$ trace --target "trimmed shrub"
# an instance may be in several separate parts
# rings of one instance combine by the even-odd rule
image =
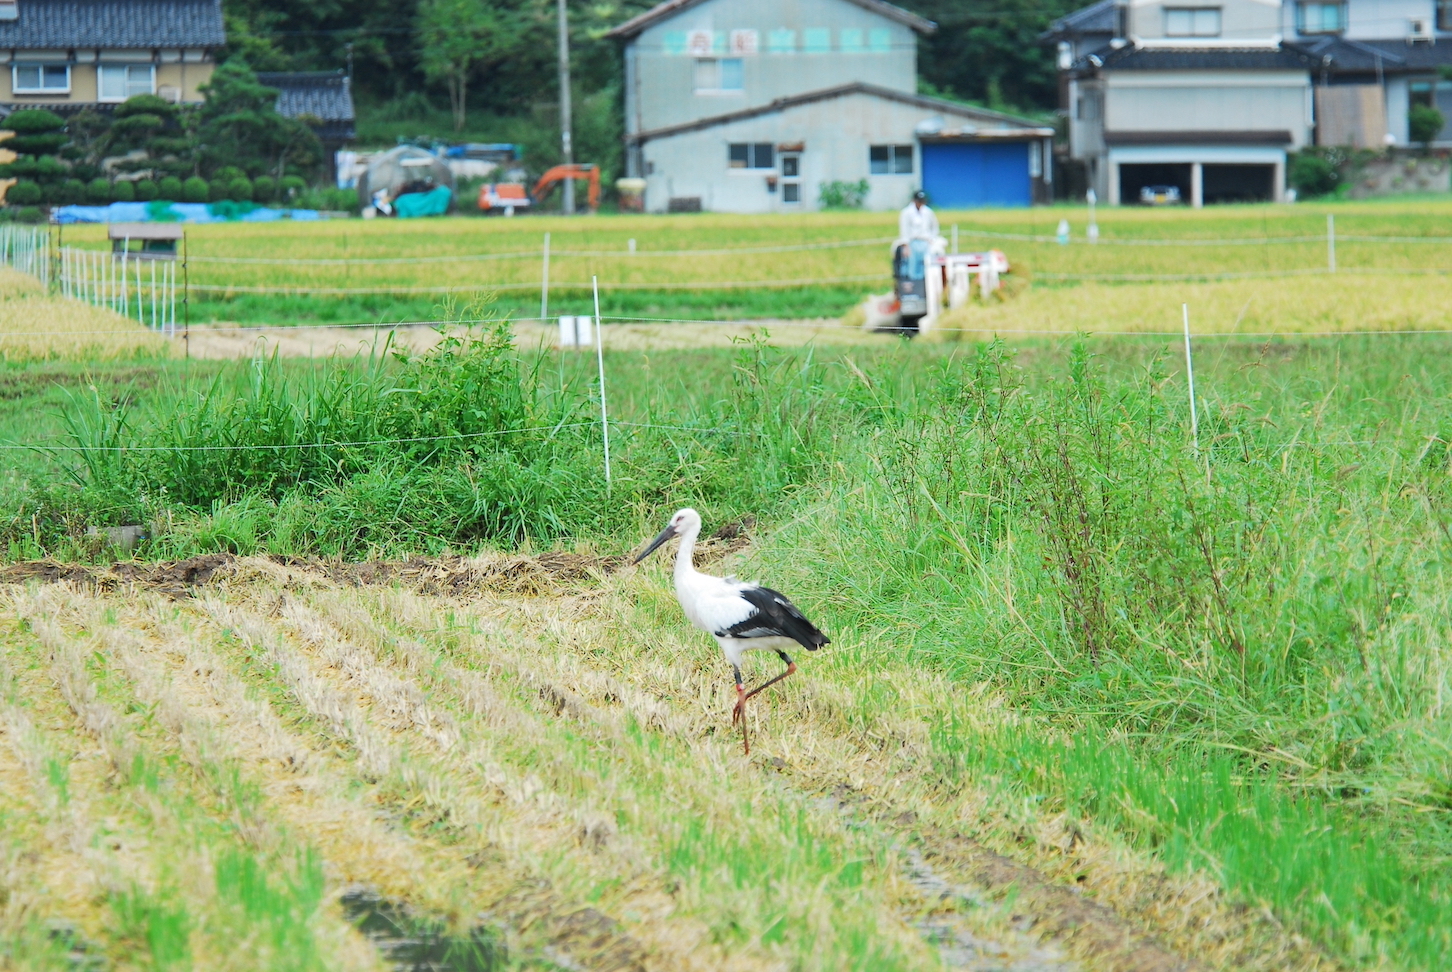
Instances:
[[[32,181],[26,180],[18,182],[9,188],[6,194],[6,203],[15,206],[34,206],[42,201],[43,192],[40,185]]]
[[[227,194],[229,199],[236,202],[247,202],[252,200],[254,188],[253,183],[243,175],[230,181],[227,186]]]
[[[1337,168],[1324,156],[1308,150],[1304,150],[1291,157],[1288,179],[1299,195],[1309,198],[1324,195],[1334,191],[1339,182],[1339,174]]]
[[[19,136],[54,132],[64,127],[65,121],[58,115],[45,109],[23,109],[11,113],[5,120],[5,128],[15,132]]]
[[[259,203],[275,202],[278,188],[277,182],[272,176],[262,175],[253,180],[253,199]]]
[[[194,176],[187,179],[182,185],[182,201],[190,203],[203,203],[208,201],[210,197],[210,186],[206,180],[198,176]]]
[[[209,189],[207,199],[210,202],[219,202],[227,199],[229,195],[230,185],[221,179],[214,178],[209,184]]]
[[[282,197],[286,200],[291,200],[302,193],[306,188],[306,181],[301,177],[294,175],[288,175],[283,178],[281,182]]]
[[[159,189],[156,182],[149,179],[142,179],[133,183],[134,192],[134,196],[137,201],[151,201],[157,199],[159,194]]]
[[[116,181],[111,188],[111,200],[117,202],[131,202],[136,200],[135,188],[132,181]]]
[[[183,201],[183,183],[177,176],[164,176],[158,184],[158,198],[169,201],[178,202]]]
[[[86,195],[86,187],[84,182],[76,178],[69,178],[58,184],[55,191],[55,201],[62,205],[70,205],[84,202]]]
[[[36,206],[26,206],[19,209],[16,215],[16,219],[21,222],[28,223],[39,223],[45,220],[45,212]]]
[[[87,202],[93,204],[104,204],[109,202],[111,197],[110,182],[103,177],[97,177],[86,184],[85,197]]]
[[[1409,132],[1410,141],[1426,145],[1437,139],[1446,123],[1445,116],[1436,108],[1422,103],[1411,107],[1408,114]]]

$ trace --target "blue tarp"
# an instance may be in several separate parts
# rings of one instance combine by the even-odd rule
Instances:
[[[289,218],[296,220],[316,220],[320,218],[318,211],[303,209],[276,209],[232,202],[201,204],[154,202],[117,202],[104,206],[69,205],[57,207],[51,211],[54,221],[62,224],[91,223],[164,222],[204,223],[240,221],[245,222],[266,222]]]

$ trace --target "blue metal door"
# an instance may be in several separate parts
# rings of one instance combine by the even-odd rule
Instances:
[[[934,208],[1018,207],[1031,205],[1032,199],[1027,142],[980,143],[935,143],[922,145],[923,186]]]

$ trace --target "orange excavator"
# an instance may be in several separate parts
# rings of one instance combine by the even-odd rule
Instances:
[[[594,214],[598,209],[600,193],[600,177],[598,165],[577,163],[578,164],[558,165],[546,171],[535,184],[531,196],[536,204],[542,203],[556,185],[566,179],[589,179],[587,200],[589,211]]]

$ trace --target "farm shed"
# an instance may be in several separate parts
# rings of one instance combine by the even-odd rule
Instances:
[[[867,181],[869,190],[863,205],[870,209],[896,209],[906,204],[915,188],[926,187],[935,206],[1023,206],[1050,197],[1048,174],[1040,163],[1051,149],[1053,131],[1020,118],[927,97],[858,83],[776,101],[761,107],[637,134],[631,144],[639,149],[646,182],[646,209],[656,212],[697,209],[732,212],[785,212],[818,209],[822,183]]]

